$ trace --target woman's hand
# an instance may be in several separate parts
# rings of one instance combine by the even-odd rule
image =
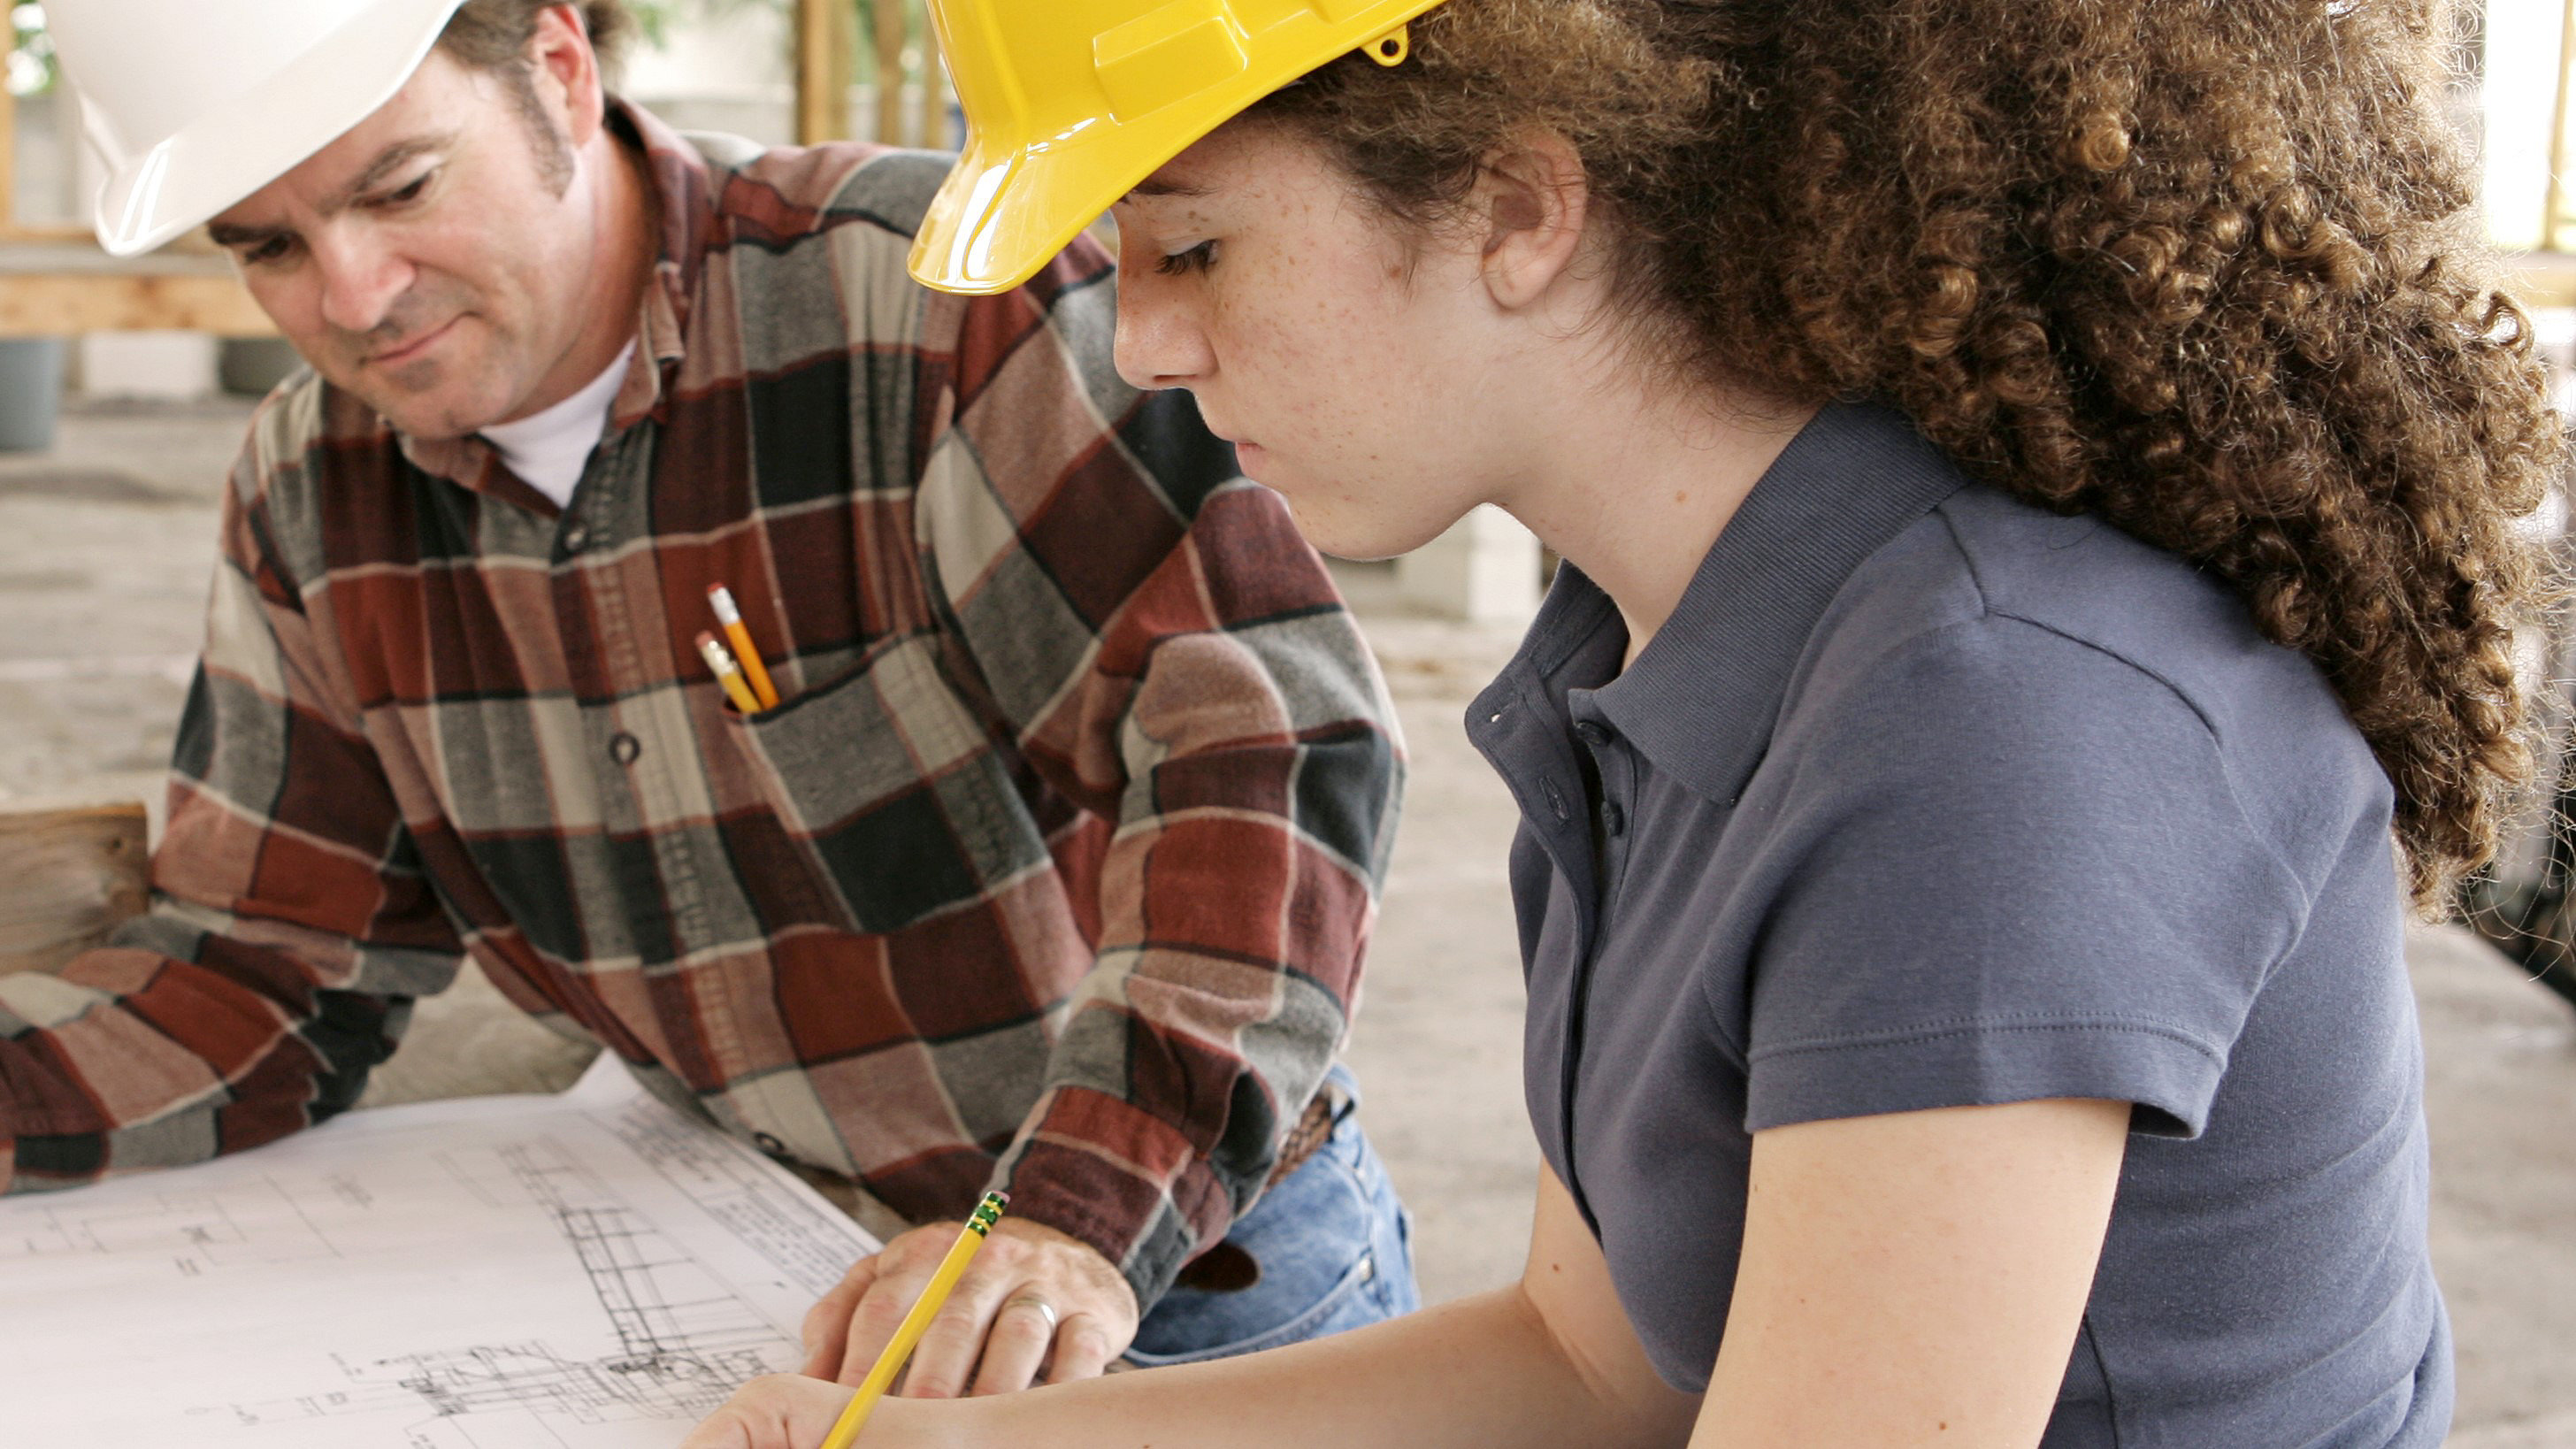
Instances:
[[[850,1387],[808,1377],[782,1374],[755,1379],[692,1432],[680,1449],[817,1449],[854,1393]],[[858,1442],[860,1449],[937,1449],[964,1441],[940,1430],[940,1411],[955,1411],[962,1406],[913,1404],[881,1400]]]

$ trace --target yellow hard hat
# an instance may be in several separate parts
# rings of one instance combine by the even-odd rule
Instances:
[[[1383,64],[1401,63],[1410,44],[1406,24],[1442,0],[928,0],[928,10],[955,84],[967,129],[966,149],[929,208],[909,258],[913,277],[935,289],[972,294],[1003,292],[1026,281],[1094,219],[1161,165],[1273,90],[1347,52],[1364,49]]]

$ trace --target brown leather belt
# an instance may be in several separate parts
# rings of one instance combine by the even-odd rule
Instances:
[[[1277,1163],[1265,1183],[1265,1189],[1275,1186],[1307,1161],[1330,1137],[1336,1122],[1336,1112],[1330,1090],[1318,1093],[1284,1138]]]

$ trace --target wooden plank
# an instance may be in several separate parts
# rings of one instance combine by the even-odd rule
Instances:
[[[851,131],[848,98],[853,62],[849,0],[795,0],[794,21],[796,141],[802,146],[849,138]]]
[[[2518,301],[2528,308],[2576,307],[2576,255],[2548,252],[2512,253],[2506,258],[2509,268],[2507,284]]]
[[[228,276],[0,273],[0,337],[69,336],[92,331],[131,330],[187,330],[242,337],[276,335],[276,328],[236,280]]]
[[[903,59],[910,5],[907,0],[874,0],[875,96],[875,140],[890,145],[906,145],[904,106],[905,69]]]
[[[2561,229],[2568,219],[2563,169],[2567,164],[2568,127],[2572,70],[2576,65],[2576,0],[2566,0],[2562,8],[2560,46],[2548,149],[2548,175],[2545,193],[2542,246],[2554,249],[2567,244]]]
[[[56,969],[83,950],[100,943],[117,924],[145,909],[148,898],[147,815],[142,803],[0,813],[0,972]]]
[[[14,94],[6,83],[10,62],[15,48],[16,27],[12,17],[0,16],[0,227],[15,223],[16,147],[17,113]]]

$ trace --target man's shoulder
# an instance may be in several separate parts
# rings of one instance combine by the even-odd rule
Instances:
[[[674,133],[708,165],[718,208],[729,218],[772,233],[821,232],[856,222],[910,242],[955,159],[949,154],[850,141],[803,146],[773,146],[721,132],[686,131]]]

